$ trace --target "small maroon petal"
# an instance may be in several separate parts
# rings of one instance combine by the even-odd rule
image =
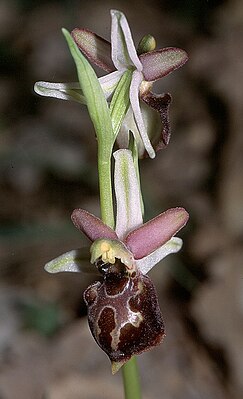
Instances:
[[[116,235],[115,231],[105,224],[97,217],[87,211],[80,209],[75,209],[71,215],[71,219],[77,229],[78,228],[81,232],[83,232],[92,242],[100,238],[114,239],[118,239],[117,235]]]
[[[185,64],[188,59],[187,53],[183,50],[178,48],[172,47],[169,47],[149,52],[140,55],[139,58],[143,66],[143,74],[146,81],[154,81],[159,79],[167,75],[176,69],[180,67]]]
[[[187,222],[189,216],[185,209],[180,207],[170,209],[154,218],[128,234],[124,241],[128,248],[133,254],[135,259],[140,259],[148,255],[160,247],[173,237]]]
[[[72,37],[79,48],[90,61],[104,70],[108,72],[116,71],[112,61],[111,56],[111,44],[107,41],[101,37],[92,32],[87,29],[83,29],[75,28],[71,33]]]
[[[172,99],[170,93],[162,94],[158,95],[151,92],[148,92],[142,95],[141,94],[141,99],[149,106],[155,110],[159,112],[160,117],[162,125],[161,131],[161,135],[159,137],[151,138],[152,144],[156,152],[164,148],[168,145],[170,139],[171,133],[169,117],[169,110]]]

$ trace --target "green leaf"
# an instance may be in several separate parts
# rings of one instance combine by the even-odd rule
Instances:
[[[110,106],[110,111],[111,117],[114,133],[114,142],[116,138],[128,109],[130,104],[129,93],[132,75],[132,71],[127,70],[122,76],[119,82],[113,95],[112,100]]]
[[[86,99],[89,113],[95,129],[98,140],[102,145],[108,157],[111,154],[114,140],[113,141],[114,136],[110,114],[106,99],[97,77],[92,67],[82,54],[73,40],[71,34],[65,29],[61,29],[67,41],[71,53],[76,65],[79,80],[82,91]]]

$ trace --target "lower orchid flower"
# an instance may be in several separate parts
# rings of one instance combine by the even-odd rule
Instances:
[[[170,138],[169,109],[171,98],[169,93],[157,95],[151,92],[153,82],[158,80],[180,67],[188,60],[187,53],[183,50],[175,47],[171,47],[155,50],[155,40],[151,35],[147,35],[140,41],[137,51],[133,42],[131,31],[125,16],[121,11],[111,10],[111,43],[86,29],[74,29],[72,35],[79,48],[89,60],[109,73],[99,79],[102,88],[107,99],[111,99],[119,82],[127,71],[130,84],[130,88],[128,93],[130,104],[128,112],[118,137],[118,143],[121,148],[128,148],[129,136],[131,130],[138,145],[138,153],[140,158],[147,153],[151,158],[155,158],[155,152],[166,146]],[[74,100],[84,104],[85,100],[78,83],[63,83],[37,82],[34,87],[37,94],[68,100]]]
[[[84,292],[84,299],[88,309],[88,320],[91,332],[96,341],[109,357],[112,363],[112,372],[114,373],[135,354],[139,354],[161,343],[165,334],[164,322],[161,313],[155,288],[150,278],[146,275],[152,268],[156,264],[166,256],[179,251],[182,245],[182,239],[173,236],[187,223],[188,213],[182,208],[172,208],[143,224],[139,186],[131,150],[119,150],[114,153],[115,161],[114,183],[117,206],[116,226],[115,230],[103,223],[101,219],[83,209],[77,209],[73,211],[71,218],[75,226],[91,240],[92,244],[90,248],[91,262],[90,269],[99,273],[102,279],[90,285]],[[67,271],[75,272],[86,271],[86,266],[82,259],[86,255],[80,250],[73,250],[47,263],[45,270],[51,273]]]

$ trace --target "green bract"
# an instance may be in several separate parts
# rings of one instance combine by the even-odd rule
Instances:
[[[79,50],[72,38],[70,34],[66,29],[61,29],[67,41],[71,53],[76,65],[80,86],[86,101],[89,113],[94,126],[99,144],[103,146],[102,151],[106,157],[110,157],[112,151],[114,136],[108,105],[103,92],[101,86],[93,69],[89,63]]]
[[[102,219],[109,225],[113,226],[114,222],[112,198],[111,173],[111,164],[110,166],[112,152],[114,141],[114,135],[110,113],[106,99],[97,77],[93,69],[89,63],[78,49],[70,34],[67,30],[63,29],[63,33],[67,41],[71,53],[75,62],[77,70],[80,86],[86,102],[91,119],[93,123],[98,141],[98,160],[99,176],[100,196],[102,215]]]

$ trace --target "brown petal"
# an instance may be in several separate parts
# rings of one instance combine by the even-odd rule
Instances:
[[[170,124],[169,117],[169,110],[172,99],[170,93],[162,94],[158,95],[151,92],[146,93],[141,95],[141,99],[150,107],[155,110],[159,113],[162,125],[161,130],[161,135],[158,137],[152,137],[150,138],[155,151],[158,151],[167,146],[169,142],[171,134]]]
[[[91,62],[108,72],[111,72],[115,70],[111,57],[111,44],[107,41],[101,37],[92,32],[87,29],[83,29],[75,28],[71,34],[75,42],[79,48]]]
[[[100,238],[114,239],[118,239],[118,238],[114,230],[102,222],[102,220],[85,210],[79,209],[75,209],[71,216],[72,221],[76,227],[82,232],[92,241],[94,241]]]

